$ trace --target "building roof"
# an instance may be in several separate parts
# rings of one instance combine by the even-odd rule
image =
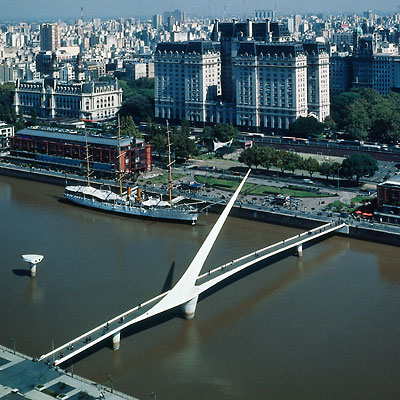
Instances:
[[[215,53],[219,52],[219,47],[220,47],[219,43],[207,40],[208,41],[191,41],[187,42],[175,43],[162,42],[157,45],[156,51],[162,52],[166,52],[191,54],[205,54],[209,52]]]
[[[400,188],[400,175],[396,175],[381,183],[377,186],[395,186]]]
[[[83,144],[86,142],[85,135],[76,131],[73,131],[65,129],[57,129],[53,128],[45,129],[39,128],[26,128],[16,133],[16,137],[27,136],[41,138],[53,139],[60,140],[64,140],[68,142],[77,142]],[[118,137],[95,136],[88,134],[87,137],[88,144],[92,144],[99,145],[117,147],[118,145]],[[122,137],[119,144],[123,147],[133,144],[133,138]]]
[[[243,42],[239,44],[238,55],[246,55],[246,54],[254,56],[269,55],[273,55],[277,54],[279,56],[283,54],[285,57],[290,55],[294,57],[300,54],[304,54],[303,46],[300,44],[263,44],[258,44],[255,42]]]
[[[320,43],[303,43],[302,45],[304,49],[304,51],[308,54],[316,54],[327,53],[327,45]]]

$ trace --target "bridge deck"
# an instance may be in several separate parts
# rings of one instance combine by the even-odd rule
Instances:
[[[199,276],[196,283],[199,293],[203,292],[227,278],[261,261],[280,253],[302,245],[317,238],[342,229],[346,227],[346,224],[342,223],[331,222],[326,224],[281,241],[231,261],[223,265],[213,269]]]
[[[339,230],[345,229],[346,224],[342,223],[331,222],[258,250],[213,269],[201,275],[197,273],[201,268],[226,218],[230,208],[228,206],[215,225],[191,265],[196,263],[188,280],[194,279],[195,285],[190,282],[191,290],[171,300],[174,290],[178,289],[179,283],[172,289],[157,296],[105,322],[93,329],[40,357],[39,361],[47,360],[50,364],[50,357],[54,365],[60,364],[100,342],[112,337],[126,328],[138,322],[179,305],[193,297],[209,289],[213,286],[235,274],[257,263],[282,252],[295,248],[317,238]],[[234,197],[240,192],[239,187]],[[201,258],[200,262],[196,262],[197,258]],[[228,203],[234,203],[234,198]],[[180,281],[185,277],[186,271]],[[163,302],[167,304],[160,307]]]
[[[131,325],[140,317],[145,320],[145,314],[169,292],[165,292],[137,306],[105,322],[91,330],[85,333],[63,345],[39,357],[39,361],[46,361],[55,365],[60,364],[75,356],[85,350],[106,339],[111,337],[125,328]]]
[[[201,293],[231,276],[261,261],[280,253],[297,247],[315,239],[346,227],[346,223],[339,224],[335,222],[329,223],[281,241],[231,261],[198,276],[195,288],[198,293]],[[112,336],[131,325],[154,315],[149,311],[165,297],[169,292],[169,290],[105,322],[93,329],[40,357],[38,361],[48,360],[49,363],[51,358],[54,365],[60,364],[100,342],[112,337]]]

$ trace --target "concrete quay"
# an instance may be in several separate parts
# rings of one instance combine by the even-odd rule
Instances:
[[[307,212],[300,210],[290,210],[283,207],[273,206],[263,206],[246,201],[241,202],[237,201],[230,214],[235,217],[270,223],[303,229],[311,229],[316,227],[322,223],[334,220],[339,220],[349,225],[349,237],[357,239],[396,246],[400,246],[400,227],[376,222],[358,221],[351,217],[342,218],[339,214],[324,212]],[[87,180],[82,176],[73,175],[59,172],[33,169],[0,162],[0,175],[25,179],[63,186],[68,182],[68,184],[85,184]],[[220,213],[226,204],[226,195],[224,198],[207,195],[178,191],[173,191],[173,195],[181,195],[190,200],[197,201],[202,201],[210,206],[206,210],[215,213]],[[166,190],[150,185],[145,185],[144,190],[149,193],[166,194]],[[117,181],[99,181],[92,179],[93,184],[99,184],[104,183],[108,185],[117,187]]]
[[[71,372],[68,373],[60,368],[56,368],[41,362],[35,361],[31,358],[21,353],[16,352],[3,346],[0,346],[0,400],[50,400],[54,398],[58,400],[139,400],[133,397],[76,375]]]

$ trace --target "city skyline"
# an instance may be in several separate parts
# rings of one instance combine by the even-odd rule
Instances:
[[[320,13],[334,14],[343,13],[360,13],[366,10],[370,9],[377,13],[393,13],[398,10],[398,5],[393,1],[386,3],[385,9],[379,11],[375,9],[377,3],[370,0],[363,2],[358,0],[350,4],[343,0],[336,1],[334,5],[326,0],[319,3],[317,10],[314,2],[306,0],[299,5],[287,0],[276,2],[267,3],[262,0],[225,0],[217,4],[210,0],[200,3],[193,0],[177,0],[169,1],[155,0],[147,5],[134,0],[119,0],[115,2],[108,0],[72,0],[67,3],[63,2],[57,3],[50,0],[38,0],[34,2],[30,0],[1,0],[2,10],[1,21],[32,20],[43,21],[75,19],[79,19],[81,14],[81,7],[83,7],[83,15],[84,19],[96,17],[102,18],[133,17],[146,17],[169,10],[180,9],[194,16],[203,16],[220,17],[224,15],[251,16],[256,9],[276,9],[277,15]]]

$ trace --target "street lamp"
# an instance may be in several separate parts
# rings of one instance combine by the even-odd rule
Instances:
[[[13,353],[15,356],[16,352],[16,342],[15,338],[13,338],[9,340],[11,341],[9,342],[13,342]]]
[[[342,170],[342,166],[340,166],[337,170],[337,181],[338,189],[338,193],[340,192],[339,179],[339,172],[341,168]]]
[[[111,385],[111,393],[113,393],[113,379],[111,375],[112,374],[109,374],[107,379],[110,381]]]

